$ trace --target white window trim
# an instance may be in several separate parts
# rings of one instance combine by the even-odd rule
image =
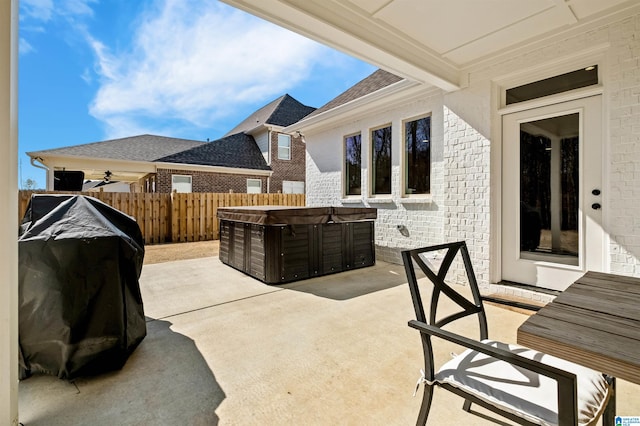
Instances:
[[[171,188],[171,192],[174,192],[176,183],[174,181],[174,177],[183,177],[188,178],[189,182],[189,191],[184,193],[192,193],[193,191],[193,180],[192,175],[191,175],[172,174],[171,177],[171,183],[172,187]],[[182,183],[185,184],[187,183]]]
[[[363,140],[362,132],[358,131],[350,134],[344,135],[342,141],[342,176],[341,180],[342,190],[342,200],[355,200],[352,202],[358,202],[362,199],[363,195],[363,154],[362,150],[364,145]],[[361,149],[360,167],[361,173],[360,178],[361,190],[361,194],[347,194],[348,186],[346,180],[347,176],[346,165],[346,139],[352,137],[360,135],[360,151]]]
[[[262,193],[262,180],[260,179],[248,178],[247,181],[247,193]],[[254,183],[257,182],[260,184],[259,187],[259,191],[257,192],[250,192],[249,189],[250,186],[249,185],[250,182]]]
[[[386,202],[382,200],[393,198],[393,161],[394,141],[393,130],[394,128],[392,122],[390,122],[383,125],[376,126],[369,129],[368,134],[369,141],[368,158],[368,177],[367,175],[368,183],[368,196],[367,201],[374,202]],[[385,128],[391,127],[391,166],[390,175],[392,180],[389,194],[375,194],[374,191],[375,184],[374,179],[374,142],[372,136],[374,131]]]
[[[297,181],[283,180],[282,185],[282,193],[302,194],[306,193],[306,186],[304,181]],[[302,186],[302,192],[285,192],[284,187],[285,189],[285,184],[293,186],[296,186],[293,184],[301,184]]]
[[[405,192],[407,176],[406,170],[407,164],[405,145],[406,145],[406,123],[429,117],[431,121],[430,126],[431,134],[429,135],[430,139],[430,151],[432,151],[433,143],[433,122],[432,113],[430,112],[402,120],[401,127],[401,138],[400,157],[401,155],[400,184],[401,202],[405,203],[409,203],[413,202],[417,203],[428,202],[432,202],[431,186],[430,189],[430,193],[426,194],[412,194]],[[430,160],[430,173],[432,172],[433,161]]]
[[[277,149],[277,158],[280,160],[291,160],[292,139],[291,135],[280,133],[278,134]],[[286,147],[280,145],[280,137],[284,137],[288,138],[288,146]],[[280,151],[281,147],[283,149],[287,149],[288,154],[287,158],[281,157],[280,155]]]

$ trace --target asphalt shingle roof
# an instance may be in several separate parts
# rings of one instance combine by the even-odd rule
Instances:
[[[327,103],[308,115],[308,117],[316,116],[321,113],[338,107],[352,101],[379,90],[399,81],[403,80],[403,78],[381,69],[379,69]]]
[[[227,133],[224,137],[243,132],[247,132],[255,128],[260,125],[275,125],[285,127],[298,121],[313,112],[315,108],[304,105],[289,95],[285,94],[256,111]]]
[[[126,160],[150,162],[162,162],[263,170],[271,170],[253,137],[244,133],[260,125],[269,124],[285,127],[298,121],[313,112],[315,108],[303,105],[291,96],[285,94],[252,114],[222,138],[212,142],[207,142],[167,137],[148,134],[66,147],[31,152],[27,153],[32,157],[49,155],[74,156],[103,159]]]
[[[201,145],[194,148],[157,159],[156,161],[163,162],[202,165],[265,170],[272,170],[267,164],[253,137],[244,133],[236,133],[236,134]]]
[[[85,144],[39,151],[27,153],[33,157],[39,154],[47,154],[96,158],[125,160],[142,161],[146,161],[151,162],[163,157],[187,150],[205,144],[206,142],[182,139],[147,134],[142,135]]]

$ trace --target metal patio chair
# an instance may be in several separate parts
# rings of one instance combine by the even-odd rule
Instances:
[[[489,340],[486,314],[465,241],[403,251],[402,255],[416,316],[408,325],[420,331],[424,357],[424,369],[417,385],[424,385],[423,398],[417,421],[418,426],[426,424],[432,401],[434,388],[438,386],[464,398],[463,410],[470,412],[473,403],[522,425],[590,425],[596,422],[606,406],[610,390],[604,375],[585,367],[520,346]],[[465,348],[464,352],[445,363],[436,372],[434,362],[433,337],[452,342]],[[455,259],[461,257],[472,296],[470,300],[445,281],[448,272]],[[441,328],[454,321],[472,315],[477,315],[480,334],[480,340],[474,340]],[[438,303],[442,294],[461,308],[459,312],[437,319]],[[432,285],[431,300],[422,300],[420,287]],[[427,279],[417,278],[415,265],[424,273]],[[427,303],[430,317],[426,317],[424,307]],[[441,263],[436,265],[436,256]]]

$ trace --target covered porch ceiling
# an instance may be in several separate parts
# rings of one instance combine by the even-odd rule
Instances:
[[[373,0],[221,0],[224,2],[408,79],[435,85],[449,92],[465,86],[465,70],[518,49],[563,33],[586,30],[599,20],[611,16],[622,16],[640,5],[639,0]]]

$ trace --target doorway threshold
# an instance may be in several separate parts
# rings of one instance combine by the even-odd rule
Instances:
[[[510,307],[521,312],[530,314],[539,310],[561,293],[560,291],[509,281],[502,281],[490,285],[488,291],[481,296],[484,301]]]

